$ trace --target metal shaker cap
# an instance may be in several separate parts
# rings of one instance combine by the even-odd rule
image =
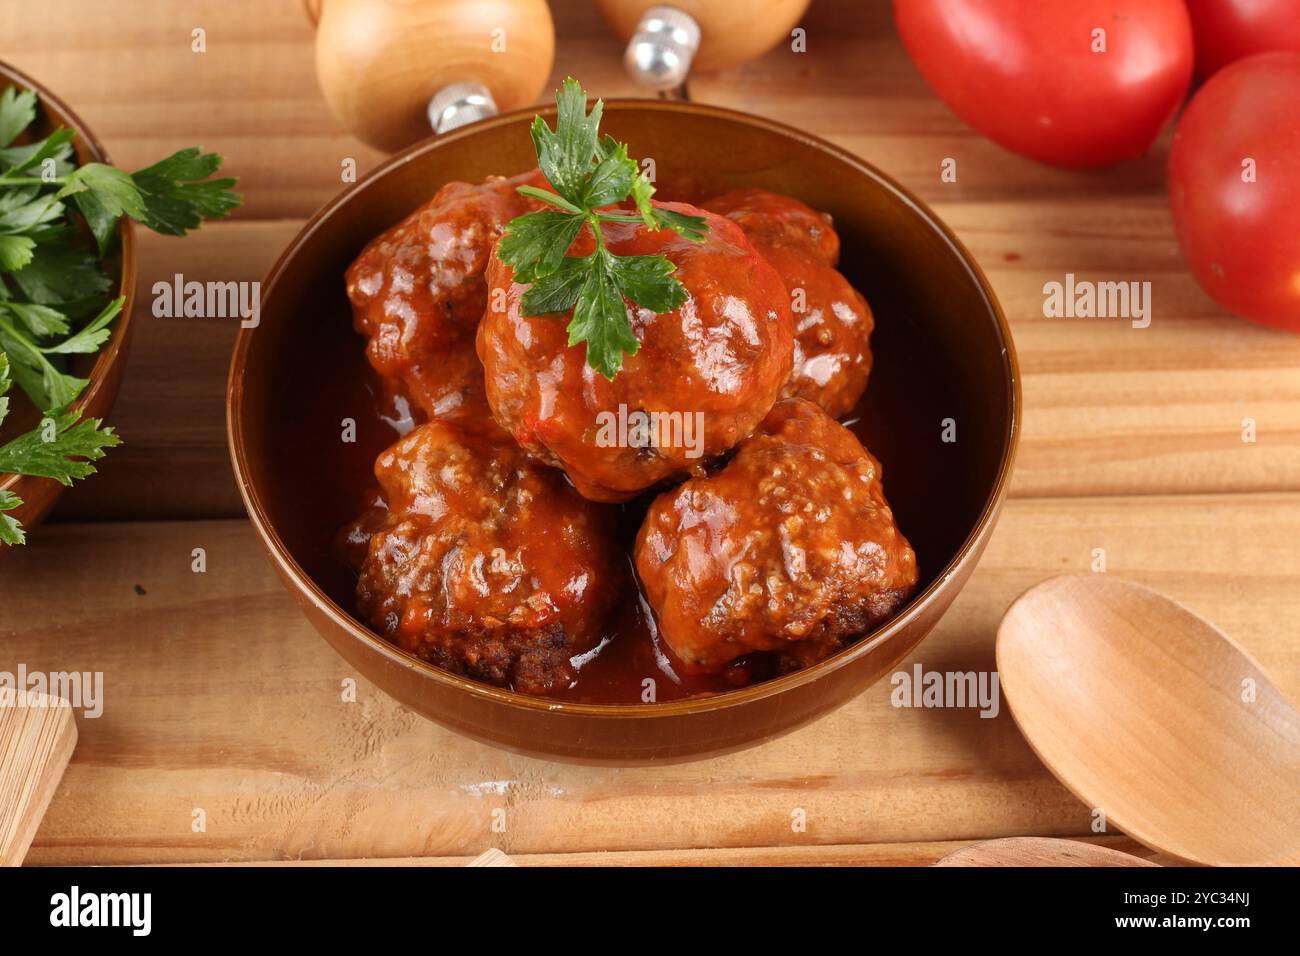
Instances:
[[[475,82],[462,82],[448,85],[437,91],[428,103],[428,118],[434,132],[440,134],[476,121],[496,115],[498,110],[491,93],[483,84]]]
[[[701,30],[695,19],[685,12],[672,6],[655,6],[645,11],[625,52],[624,61],[627,71],[638,83],[658,89],[670,89],[681,85],[686,79],[701,40]]]

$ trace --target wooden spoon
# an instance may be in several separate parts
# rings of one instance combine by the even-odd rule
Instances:
[[[1074,840],[1032,837],[1016,837],[985,841],[969,845],[947,855],[932,865],[939,867],[984,867],[997,866],[1068,867],[1148,867],[1157,865],[1127,853]]]
[[[1053,578],[1027,591],[1009,609],[997,633],[997,661],[1002,689],[1015,720],[1036,753],[1065,786],[1128,835],[1159,853],[1187,862],[1210,865],[1293,864],[1300,862],[1300,715],[1257,663],[1216,627],[1187,608],[1147,588],[1102,574]]]

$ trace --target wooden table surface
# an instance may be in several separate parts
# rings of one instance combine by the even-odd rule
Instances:
[[[22,548],[0,559],[0,669],[104,671],[106,708],[99,719],[79,719],[81,742],[27,860],[41,864],[390,858],[445,864],[495,845],[530,862],[929,862],[967,841],[1013,835],[1090,835],[1091,811],[1063,789],[1035,758],[1006,713],[893,709],[886,681],[806,729],[738,755],[663,768],[590,769],[519,757],[460,738],[408,712],[362,681],[355,704],[340,699],[348,668],[313,632],[271,572],[243,515],[225,452],[223,403],[233,321],[152,317],[151,285],[178,272],[193,280],[258,280],[312,211],[338,191],[344,157],[366,170],[381,158],[335,125],[314,85],[310,28],[296,2],[133,0],[128,18],[96,0],[52,0],[0,10],[0,57],[41,79],[79,112],[122,166],[135,168],[192,143],[222,152],[247,201],[236,216],[180,241],[142,233],[134,351],[112,420],[126,440]],[[970,131],[928,92],[896,39],[885,1],[816,0],[806,20],[807,53],[781,48],[737,71],[691,81],[692,98],[771,116],[828,138],[867,158],[924,198],[956,231],[989,274],[1013,326],[1023,377],[1026,419],[1010,500],[982,564],[939,627],[910,660],[935,670],[992,670],[995,625],[1015,594],[1052,573],[1089,570],[1095,548],[1106,549],[1108,571],[1157,586],[1216,621],[1260,660],[1294,701],[1300,695],[1300,338],[1231,319],[1202,293],[1182,265],[1162,185],[1169,133],[1145,159],[1102,171],[1070,174],[1015,157]],[[557,79],[570,72],[603,96],[632,95],[616,43],[585,0],[556,0]],[[1151,281],[1154,321],[1144,330],[1115,319],[1044,319],[1043,284],[1070,272],[1083,279]],[[190,573],[192,548],[207,549],[207,573]],[[207,30],[207,53],[190,52],[193,28]],[[941,182],[941,161],[956,158],[958,182]],[[1257,441],[1242,442],[1245,418],[1257,422]],[[1101,841],[1134,850],[1121,836]]]

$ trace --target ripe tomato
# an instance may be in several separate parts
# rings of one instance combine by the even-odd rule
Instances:
[[[1186,0],[1193,27],[1196,71],[1199,76],[1208,77],[1228,63],[1256,53],[1284,50],[1300,52],[1300,0]]]
[[[1174,223],[1182,249],[1198,282],[1220,305],[1247,319],[1300,332],[1300,53],[1263,53],[1237,61],[1213,75],[1197,93],[1178,123],[1170,158],[1170,193]]]
[[[1046,163],[1073,168],[1098,166],[1143,155],[1174,114],[1190,84],[1193,62],[1192,29],[1182,0],[894,0],[895,21],[903,41],[928,84],[964,120],[1004,147]]]

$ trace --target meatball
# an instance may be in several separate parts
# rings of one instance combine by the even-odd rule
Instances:
[[[426,661],[453,672],[527,693],[544,694],[567,687],[576,675],[570,659],[597,644],[624,583],[625,559],[617,547],[610,509],[583,499],[566,483],[562,474],[533,460],[487,416],[481,420],[432,421],[413,430],[377,458],[375,472],[388,510],[369,507],[358,526],[370,535],[357,586],[358,609],[382,636]]]
[[[852,434],[814,404],[798,398],[780,401],[722,470],[663,494],[653,502],[638,535],[635,552],[636,567],[664,639],[691,673],[716,673],[740,656],[754,651],[779,652],[781,670],[797,669],[823,659],[883,621],[909,597],[919,577],[914,553],[897,526],[883,494],[880,465]]]
[[[781,392],[782,398],[801,397],[820,404],[832,417],[841,417],[852,411],[866,387],[872,363],[869,341],[874,324],[870,306],[837,269],[840,243],[827,215],[819,214],[796,199],[759,189],[747,189],[723,195],[704,204],[705,208],[731,219],[741,226],[756,249],[774,266],[790,293],[795,336],[792,374]]]
[[[683,477],[734,446],[763,419],[790,373],[793,341],[788,296],[775,270],[752,246],[735,223],[684,204],[666,203],[662,207],[706,218],[710,231],[696,244],[669,230],[649,230],[639,223],[610,223],[603,227],[606,244],[617,255],[665,255],[689,294],[678,310],[661,315],[626,302],[628,317],[639,347],[611,382],[587,366],[585,346],[568,346],[565,316],[523,316],[520,301],[528,286],[514,282],[512,269],[494,255],[487,274],[490,304],[478,331],[478,351],[484,365],[488,400],[498,420],[520,444],[544,460],[563,468],[581,494],[598,501],[621,502],[665,480]],[[585,230],[570,253],[588,255],[595,241]]]
[[[406,395],[430,417],[446,416],[483,403],[482,368],[475,351],[474,335],[486,303],[486,287],[483,276],[492,248],[511,219],[539,206],[517,193],[516,186],[527,183],[541,186],[540,173],[536,171],[509,179],[494,177],[478,185],[453,181],[439,190],[432,200],[369,243],[345,273],[356,331],[368,337],[367,354],[372,366],[394,390]]]

